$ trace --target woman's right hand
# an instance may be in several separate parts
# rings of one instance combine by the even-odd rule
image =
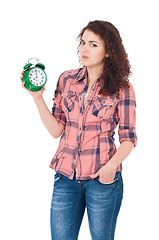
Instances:
[[[44,90],[45,84],[44,87],[40,90],[35,92],[27,90],[24,85],[25,85],[25,81],[22,81],[24,72],[24,69],[21,73],[20,79],[22,83],[22,88],[26,89],[29,93],[34,99],[35,100],[36,100],[42,97]]]

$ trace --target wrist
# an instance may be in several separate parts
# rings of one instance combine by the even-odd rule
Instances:
[[[118,165],[114,160],[112,157],[109,162],[107,164],[109,167],[115,171],[118,167]]]
[[[35,104],[39,103],[39,102],[43,101],[43,96],[39,96],[37,97],[33,97]]]

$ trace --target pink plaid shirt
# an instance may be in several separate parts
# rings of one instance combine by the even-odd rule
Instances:
[[[116,94],[109,96],[99,95],[98,93],[102,85],[100,78],[95,81],[87,98],[85,104],[83,104],[84,97],[88,88],[86,76],[87,71],[85,67],[80,69],[72,70],[64,72],[59,78],[55,92],[54,101],[54,105],[52,109],[52,113],[58,121],[65,126],[64,131],[61,136],[58,148],[49,166],[72,180],[76,170],[76,178],[82,180],[90,179],[90,175],[95,173],[104,165],[109,161],[116,151],[116,147],[114,143],[114,131],[118,124],[118,131],[120,143],[124,141],[131,141],[136,146],[137,139],[135,127],[136,119],[135,109],[136,103],[134,91],[132,86],[129,82],[130,87],[119,92],[119,96],[117,99]],[[117,171],[121,171],[122,166],[121,165],[117,167]]]

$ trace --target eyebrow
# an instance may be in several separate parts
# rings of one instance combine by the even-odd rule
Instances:
[[[89,43],[93,43],[94,42],[98,44],[100,44],[98,42],[94,40],[95,41],[89,41]],[[80,39],[83,41],[84,41],[82,38]]]

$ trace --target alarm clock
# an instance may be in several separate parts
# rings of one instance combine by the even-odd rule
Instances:
[[[23,77],[22,81],[24,82],[25,80],[25,85],[24,85],[28,90],[33,91],[38,91],[42,89],[45,84],[47,80],[47,76],[44,70],[45,68],[45,66],[41,63],[39,63],[39,61],[38,59],[34,59],[38,61],[36,64],[30,63],[30,60],[34,58],[32,58],[28,60],[28,63],[24,66],[23,70],[24,69]],[[31,61],[33,62],[35,61]]]

